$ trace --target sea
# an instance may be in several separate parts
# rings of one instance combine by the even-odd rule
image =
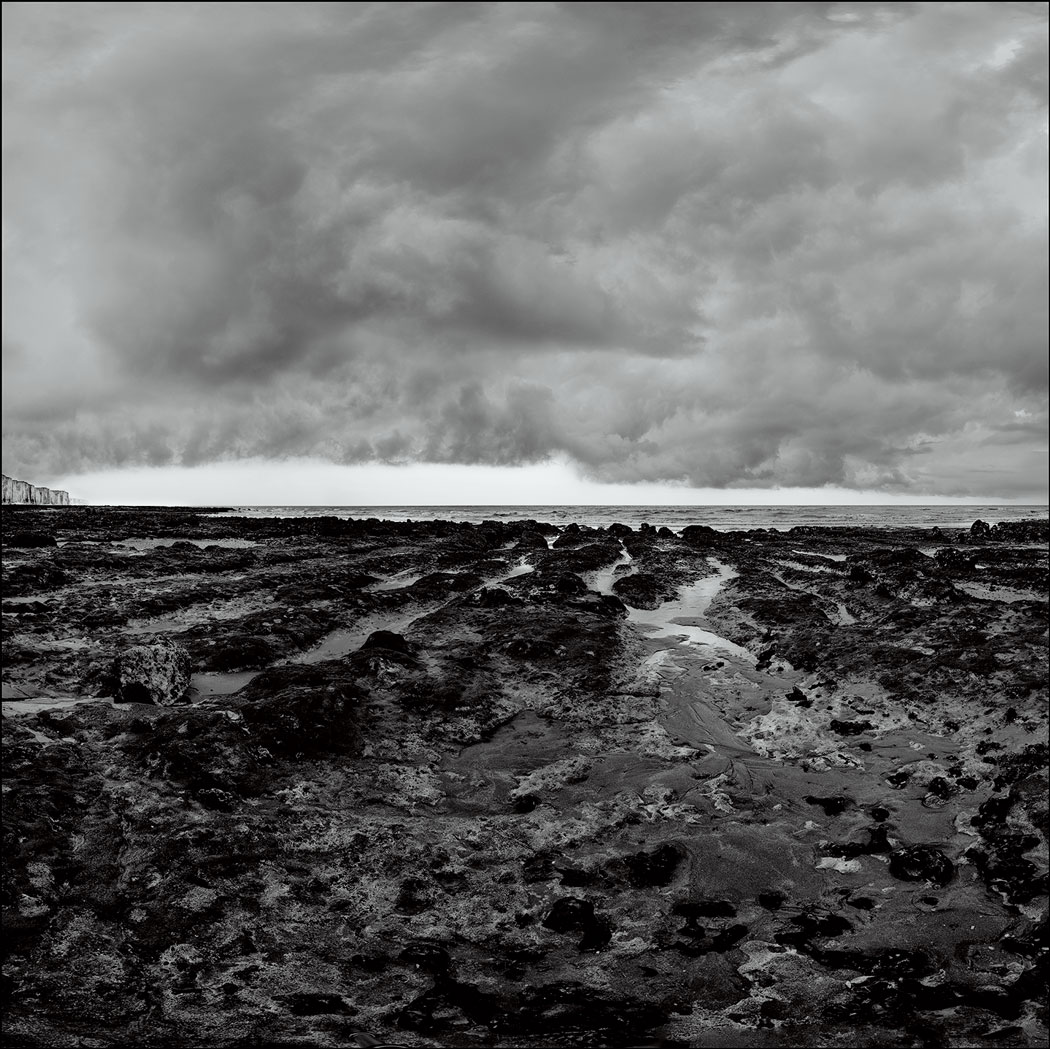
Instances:
[[[302,518],[332,516],[341,518],[430,521],[437,520],[477,523],[489,520],[510,522],[532,520],[561,526],[572,522],[603,528],[617,521],[635,528],[645,523],[655,527],[667,527],[676,532],[689,525],[704,525],[723,531],[763,528],[783,531],[796,526],[968,528],[978,519],[992,525],[1001,521],[1047,520],[1047,505],[850,505],[828,506],[753,505],[653,506],[621,505],[329,506],[241,506],[224,512],[247,517],[270,518]]]

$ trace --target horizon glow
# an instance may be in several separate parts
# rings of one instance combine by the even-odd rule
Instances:
[[[583,478],[566,460],[511,467],[430,463],[340,465],[307,458],[272,461],[257,459],[192,466],[136,467],[62,476],[46,486],[69,491],[71,498],[94,505],[156,506],[509,506],[580,506],[857,505],[1042,505],[1048,498],[1014,499],[969,495],[896,494],[831,487],[740,488],[736,489],[697,488],[667,483],[607,484]]]

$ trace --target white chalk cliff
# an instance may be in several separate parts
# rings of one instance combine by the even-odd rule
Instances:
[[[23,481],[12,478],[4,474],[2,478],[2,503],[45,505],[59,505],[66,506],[71,504],[69,493],[63,490],[53,490],[46,487],[36,486]]]

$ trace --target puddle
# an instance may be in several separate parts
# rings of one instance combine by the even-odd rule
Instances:
[[[837,562],[844,562],[847,558],[848,554],[833,553],[824,553],[797,549],[793,549],[792,552],[805,556],[818,557]]]
[[[190,606],[170,614],[147,619],[133,619],[123,628],[124,632],[131,635],[137,635],[183,631],[205,622],[210,624],[236,620],[254,612],[262,611],[273,606],[259,602],[250,602],[243,599],[235,599],[220,605]]]
[[[611,595],[613,582],[627,573],[619,570],[623,567],[632,563],[633,559],[626,549],[621,546],[621,554],[618,560],[608,567],[584,576],[590,588],[600,594]]]
[[[738,576],[738,572],[715,558],[709,558],[708,563],[716,569],[716,574],[704,577],[684,588],[680,593],[678,600],[672,603],[686,606],[689,611],[678,614],[692,616],[703,615],[726,582]]]
[[[831,567],[822,565],[807,564],[795,561],[778,559],[774,563],[782,567],[798,571],[819,574],[837,574]]]
[[[423,574],[414,572],[410,569],[395,574],[387,579],[364,588],[371,592],[377,592],[401,589],[409,587],[422,578]]]
[[[44,710],[65,709],[86,704],[111,701],[107,697],[61,696],[49,696],[34,694],[33,690],[22,686],[5,682],[2,686],[2,712],[4,716],[17,716],[32,715]]]
[[[683,643],[712,648],[728,653],[752,665],[756,662],[756,656],[748,650],[719,635],[693,624],[680,622],[684,615],[681,611],[672,612],[667,618],[655,619],[669,606],[677,603],[669,603],[658,610],[641,612],[633,609],[629,611],[628,620],[643,629],[649,639],[653,640],[666,637],[680,639]]]
[[[837,614],[837,621],[838,625],[852,625],[857,622],[856,618],[851,615],[844,604],[840,602],[836,602]]]
[[[273,665],[309,665],[341,658],[357,650],[373,632],[380,629],[403,634],[415,621],[444,607],[445,601],[415,606],[411,612],[392,617],[386,613],[374,613],[366,616],[351,626],[338,628],[330,632],[317,644],[294,658],[285,660]],[[198,698],[209,696],[234,694],[262,671],[253,670],[233,673],[223,672],[194,674],[191,678],[191,688]],[[523,560],[507,575],[489,578],[480,585],[488,586],[508,578],[534,571],[534,567]],[[412,577],[400,572],[401,583],[385,589],[397,589],[412,584],[404,581]],[[391,583],[396,577],[392,577],[386,583]]]
[[[649,639],[670,638],[682,639],[684,643],[717,649],[730,654],[753,666],[756,661],[755,655],[745,648],[697,624],[694,620],[702,618],[724,584],[738,575],[736,571],[716,559],[710,559],[709,563],[716,569],[716,574],[702,578],[682,588],[676,600],[664,603],[656,610],[629,609],[628,620],[643,630]]]
[[[190,693],[197,698],[219,695],[230,695],[238,691],[258,675],[262,671],[252,670],[251,671],[202,673],[192,674],[190,681]]]
[[[524,556],[510,572],[497,578],[494,582],[501,582],[510,579],[533,573],[536,567],[527,560]]]
[[[173,615],[149,620],[137,621],[129,621],[123,628],[123,633],[134,636],[158,634],[182,631],[192,626],[193,622]],[[215,615],[209,618],[220,618]]]
[[[136,538],[113,541],[112,546],[121,547],[140,552],[161,548],[171,547],[177,542],[188,542],[202,549],[211,546],[233,549],[242,549],[253,548],[259,545],[254,541],[238,538],[198,539],[182,537],[168,539],[146,538]]]
[[[339,628],[331,632],[316,645],[290,662],[298,664],[312,664],[340,658],[358,650],[370,634],[378,630],[385,630],[395,633],[401,633],[417,619],[435,609],[431,608],[425,609],[415,609],[412,613],[393,618],[385,615],[379,616],[368,616],[351,627]]]
[[[1037,600],[1035,592],[1005,587],[998,587],[989,585],[960,581],[953,584],[956,589],[976,599],[1009,603]]]

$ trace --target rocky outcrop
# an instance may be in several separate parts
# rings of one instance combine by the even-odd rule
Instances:
[[[3,474],[2,479],[2,503],[7,504],[55,505],[66,506],[71,504],[69,493],[63,490],[53,490],[46,487],[32,485],[27,482],[15,479]]]

